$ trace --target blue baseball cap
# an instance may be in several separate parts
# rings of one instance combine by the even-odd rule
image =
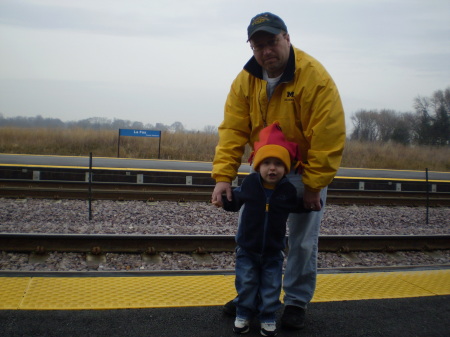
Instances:
[[[264,31],[276,35],[282,32],[287,32],[287,27],[282,19],[276,15],[269,12],[265,12],[257,15],[251,19],[250,25],[248,27],[248,39],[249,41],[254,34],[259,31]]]

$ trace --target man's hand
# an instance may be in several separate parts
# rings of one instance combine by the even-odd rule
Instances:
[[[212,198],[211,200],[212,204],[216,206],[217,207],[221,207],[223,206],[222,199],[222,193],[226,193],[227,198],[230,202],[232,199],[232,197],[231,184],[227,182],[217,182],[215,186],[214,190],[212,194]]]
[[[303,199],[304,208],[310,210],[317,211],[321,210],[320,193],[321,192],[317,192],[309,191],[309,190],[305,188],[304,192]]]

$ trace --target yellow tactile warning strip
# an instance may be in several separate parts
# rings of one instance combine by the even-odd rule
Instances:
[[[161,276],[137,277],[0,277],[0,309],[25,310],[117,309],[122,308],[145,308],[222,305],[235,296],[234,276],[213,275],[215,276]],[[313,302],[414,297],[444,295],[450,295],[450,270],[433,270],[427,271],[333,274],[319,274],[317,287]]]
[[[415,297],[439,295],[446,295],[450,294],[450,270],[434,270],[436,271],[396,272],[365,273],[349,274],[337,274],[319,275],[317,289],[313,299],[314,302],[320,302],[350,300],[371,299],[396,298]]]

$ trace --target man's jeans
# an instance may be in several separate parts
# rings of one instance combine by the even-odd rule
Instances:
[[[260,322],[266,322],[275,321],[275,313],[281,306],[280,298],[282,274],[282,267],[284,259],[284,253],[280,251],[270,255],[263,255],[247,251],[241,247],[237,247],[236,252],[236,275],[235,284],[238,295],[234,301],[236,305],[236,313],[238,317],[250,319],[257,313]]]
[[[323,204],[321,211],[313,211],[309,213],[291,213],[288,219],[289,236],[288,239],[289,250],[283,284],[283,289],[285,293],[284,300],[284,305],[295,305],[306,309],[306,307],[313,297],[316,285],[317,267],[318,241],[320,225],[326,203],[327,187],[321,190],[321,197]],[[291,171],[287,176],[290,181],[297,189],[297,193],[299,197],[303,197],[304,185],[299,174],[295,174]]]

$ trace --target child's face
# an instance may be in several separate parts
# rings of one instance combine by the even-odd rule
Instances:
[[[282,161],[277,158],[270,157],[263,160],[259,166],[259,171],[264,182],[271,185],[276,185],[282,178],[285,174],[286,169]]]

